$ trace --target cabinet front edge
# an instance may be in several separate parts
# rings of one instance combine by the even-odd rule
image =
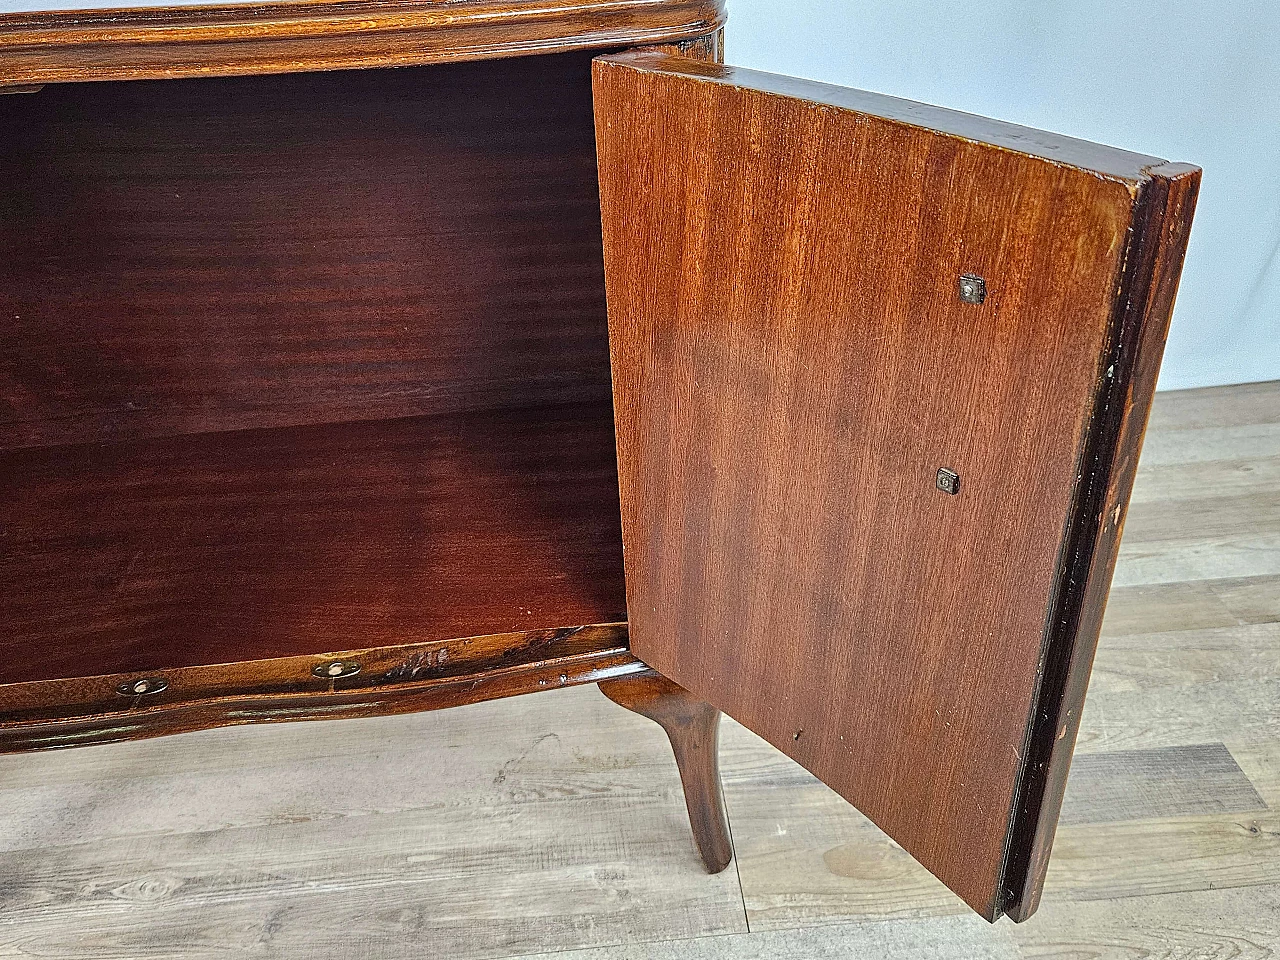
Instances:
[[[625,622],[521,632],[400,646],[294,656],[271,660],[154,670],[0,686],[0,754],[145,738],[241,723],[372,716],[425,711],[594,682],[648,669],[630,653]]]
[[[1101,366],[1093,417],[1081,459],[1082,477],[1065,544],[1059,586],[1051,608],[1039,691],[1031,718],[1024,768],[1010,825],[1000,904],[993,905],[992,918],[1006,912],[1016,923],[1031,917],[1039,903],[1121,538],[1121,534],[1168,331],[1200,181],[1200,168],[1185,164],[1158,161],[1144,167],[1111,326],[1110,348]]]

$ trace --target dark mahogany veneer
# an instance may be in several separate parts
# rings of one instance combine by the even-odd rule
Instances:
[[[1029,916],[1037,904],[1199,183],[1198,169],[902,101],[722,66],[719,0],[577,3],[554,0],[281,0],[275,3],[41,11],[0,12],[0,752],[76,746],[236,723],[406,713],[587,682],[662,725],[672,740],[700,853],[711,871],[731,861],[715,759],[719,710],[726,710],[850,799],[986,918]]]

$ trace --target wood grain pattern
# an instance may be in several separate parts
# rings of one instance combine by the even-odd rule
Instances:
[[[704,864],[710,873],[717,873],[729,866],[733,853],[721,790],[718,755],[720,711],[691,696],[687,691],[653,671],[600,682],[600,690],[611,700],[662,725],[670,741],[680,773],[686,804],[695,841]]]
[[[72,85],[1,100],[0,157],[0,448],[589,401],[609,406],[609,366],[588,53],[407,70],[161,83]]]
[[[1216,595],[1221,580],[1119,587],[1108,605],[1081,728],[1042,904],[1030,923],[1008,929],[1030,958],[1082,952],[1115,957],[1165,950],[1173,939],[1194,956],[1223,944],[1280,944],[1280,901],[1274,900],[1276,837],[1272,815],[1258,810],[1232,811],[1247,795],[1236,777],[1208,777],[1188,759],[1211,743],[1222,742],[1263,803],[1276,810],[1280,793],[1280,624],[1226,618]],[[955,912],[954,898],[831,791],[730,722],[723,733],[722,765],[743,890],[753,931],[823,924],[847,924],[905,916],[936,916]],[[1152,471],[1216,463],[1227,478],[1237,470],[1236,460],[1215,461],[1202,456],[1233,430],[1273,416],[1253,387],[1243,389],[1239,407],[1220,395],[1213,403],[1224,425],[1214,428],[1194,395],[1157,393],[1148,441],[1162,447],[1169,433],[1191,428],[1197,439],[1182,447],[1182,462],[1140,463],[1138,484]],[[1118,810],[1113,800],[1133,796],[1138,784],[1125,757],[1148,760],[1141,819],[1103,824],[1065,822]],[[1179,815],[1167,805],[1178,798],[1204,803],[1200,811]],[[1220,538],[1206,530],[1197,541],[1212,558]],[[1253,563],[1266,566],[1267,554],[1253,552]],[[1134,551],[1125,537],[1121,559]],[[1175,514],[1179,503],[1171,499],[1164,507]]]
[[[712,63],[724,63],[724,27],[714,33],[688,40],[678,41],[674,43],[649,45],[644,48],[649,51],[659,52]]]
[[[725,20],[723,0],[397,0],[272,0],[262,3],[224,2],[205,5],[122,6],[117,0],[77,0],[76,9],[48,9],[44,3],[8,0],[0,5],[0,84],[219,76],[400,66],[676,41],[715,33]]]
[[[329,682],[313,676],[311,668],[332,658],[278,658],[274,660],[155,671],[169,685],[155,696],[119,697],[117,686],[138,676],[129,674],[40,683],[21,683],[0,687],[7,708],[0,718],[0,753],[16,753],[137,740],[231,725],[363,718],[436,710],[626,677],[648,670],[627,650],[625,624],[601,625],[468,638],[445,643],[341,652],[342,657],[362,664],[357,677]],[[442,653],[453,657],[454,667],[444,669]]]
[[[625,611],[611,410],[607,406],[587,405],[212,434],[111,444],[34,448],[0,455],[3,549],[0,553],[0,680],[11,683],[153,671],[621,621]]]
[[[947,889],[838,796],[741,729],[728,724],[724,736],[725,789],[751,929],[759,931],[838,922],[857,922],[907,916],[943,916],[963,908]],[[1115,898],[1153,898],[1168,894],[1276,883],[1280,874],[1273,862],[1280,837],[1275,813],[1264,810],[1226,811],[1239,790],[1232,784],[1230,794],[1205,800],[1222,803],[1219,812],[1172,816],[1150,804],[1145,817],[1118,822],[1062,824],[1039,915],[1026,928],[1037,930],[1044,910]],[[1178,729],[1163,725],[1163,708],[1143,710],[1144,693],[1125,694],[1132,709],[1109,712],[1103,724],[1112,731],[1134,730],[1135,721],[1175,738],[1215,736],[1212,725],[1201,725],[1199,709]],[[1114,780],[1070,779],[1068,807],[1099,811],[1100,793],[1117,794],[1128,789],[1129,774],[1118,763],[1109,766]],[[1197,788],[1166,767],[1169,776],[1159,787],[1169,795],[1185,794]],[[1275,741],[1264,727],[1250,729],[1265,754],[1275,755]],[[1206,686],[1178,690],[1181,700],[1195,699]],[[1264,802],[1270,799],[1254,781]]]
[[[1132,462],[1158,355],[1143,347],[1134,371],[1128,351],[1113,369],[1113,345],[1131,352],[1141,331],[1161,340],[1194,173],[1151,174],[1156,160],[902,101],[653,54],[600,57],[594,76],[631,637],[636,656],[752,728],[849,799],[989,920],[1006,907],[1006,853],[1040,686],[1044,645],[1063,583],[1084,575],[1089,560],[1072,555],[1086,454],[1102,448]],[[1140,307],[1119,323],[1116,304],[1131,230],[1161,256],[1157,293],[1133,281]],[[959,301],[957,279],[968,271],[987,278],[981,307]],[[1131,394],[1116,420],[1096,406],[1113,381]],[[934,489],[935,472],[944,465],[959,472],[964,487],[954,499]],[[1054,649],[1091,646],[1089,621],[1056,638]],[[1175,176],[1179,201],[1155,211]],[[1100,416],[1113,431],[1099,442]]]

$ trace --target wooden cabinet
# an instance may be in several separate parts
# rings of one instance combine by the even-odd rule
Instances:
[[[0,274],[0,750],[64,747],[245,722],[400,713],[590,682],[671,734],[703,860],[720,870],[731,858],[715,770],[717,710],[726,711],[833,786],[988,919],[1031,914],[1042,882],[1198,186],[1198,169],[890,98],[721,65],[716,3],[333,2],[0,14]]]

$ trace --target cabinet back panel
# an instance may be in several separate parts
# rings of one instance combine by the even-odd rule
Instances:
[[[608,356],[588,53],[423,68],[267,77],[50,86],[35,95],[0,97],[0,449],[595,400],[608,403]]]

